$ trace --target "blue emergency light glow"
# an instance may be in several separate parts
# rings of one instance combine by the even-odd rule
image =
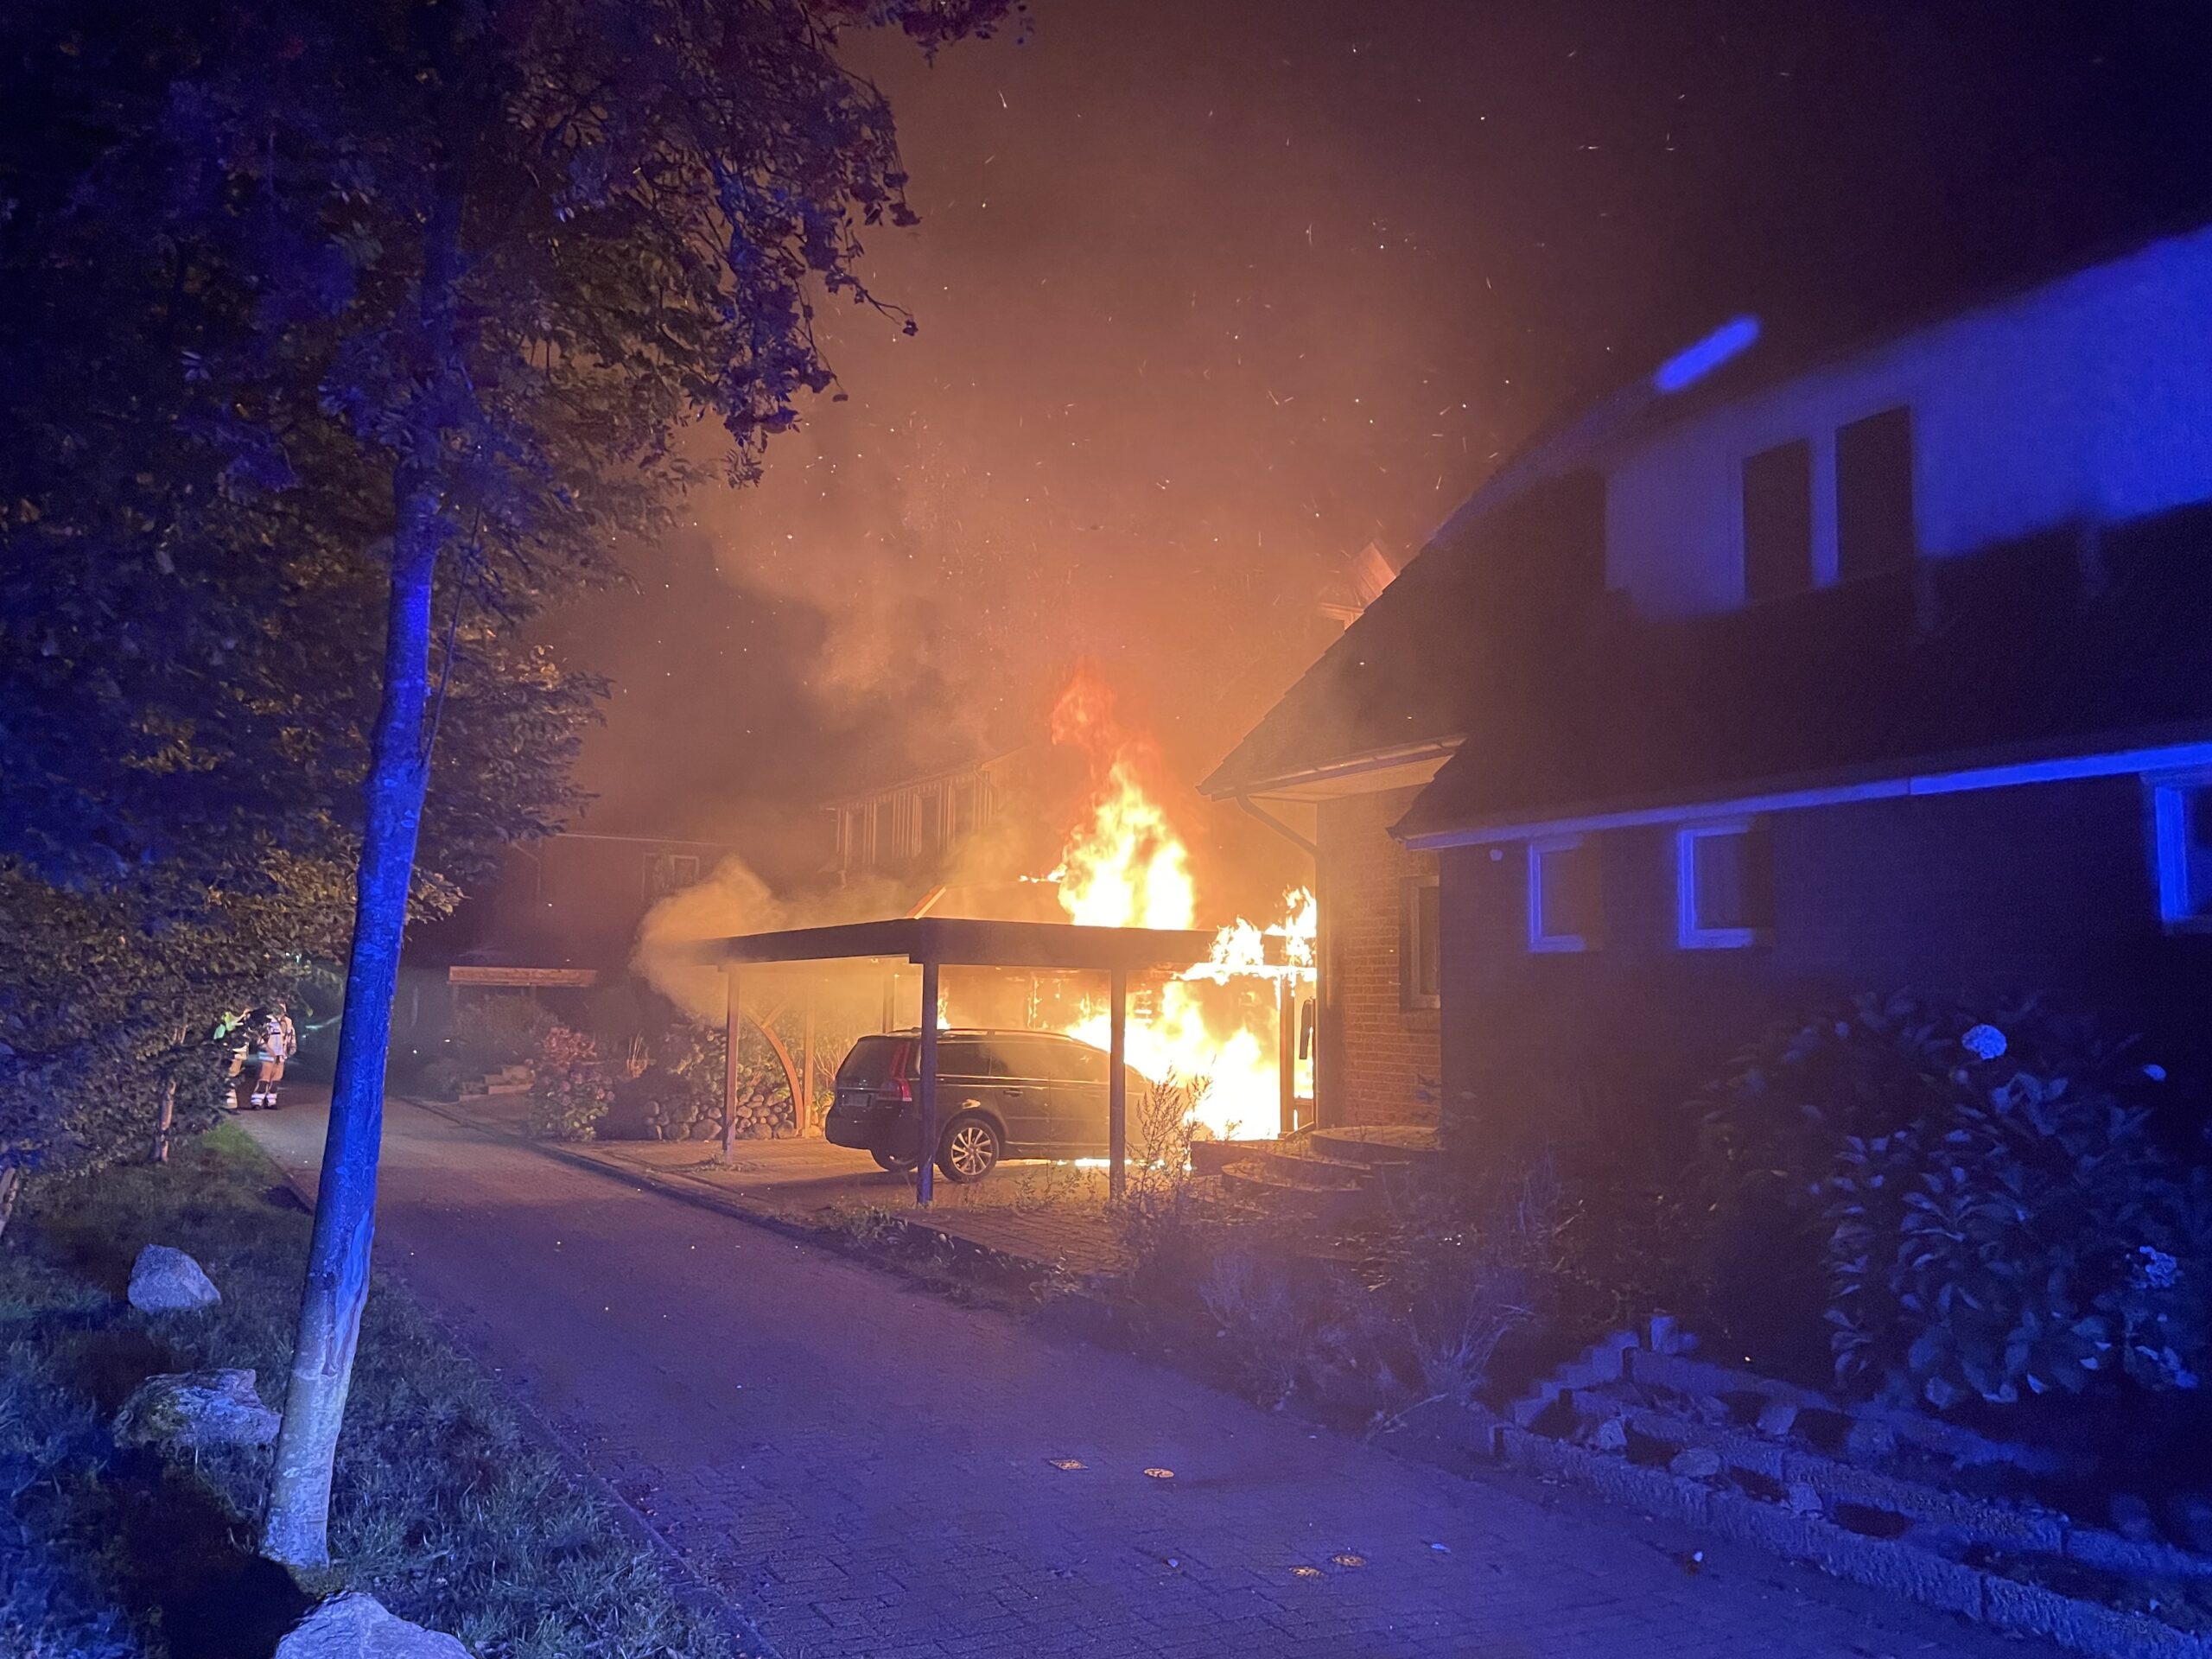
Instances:
[[[1679,391],[1696,383],[1755,343],[1761,331],[1758,318],[1748,315],[1732,320],[1662,364],[1651,379],[1655,389],[1664,395]]]

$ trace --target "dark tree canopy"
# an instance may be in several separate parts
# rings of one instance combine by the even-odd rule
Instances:
[[[183,0],[152,9],[29,0],[5,23],[6,72],[65,138],[57,156],[10,156],[25,187],[0,252],[0,277],[22,273],[27,314],[4,330],[0,370],[42,378],[26,406],[0,597],[27,607],[5,636],[4,667],[22,694],[0,725],[0,760],[49,791],[10,842],[28,878],[119,891],[135,868],[205,874],[209,895],[276,888],[285,856],[358,860],[335,1099],[264,1548],[296,1566],[321,1561],[333,1456],[367,1281],[386,1040],[404,921],[448,868],[557,811],[581,688],[517,642],[515,627],[546,603],[608,575],[618,548],[658,527],[671,493],[694,481],[677,441],[693,421],[721,422],[729,481],[750,479],[763,444],[830,381],[811,324],[821,295],[873,304],[855,271],[867,227],[911,221],[888,108],[836,55],[846,28],[896,26],[926,48],[990,28],[1007,0]]]

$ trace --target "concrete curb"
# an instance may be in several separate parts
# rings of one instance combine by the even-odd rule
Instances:
[[[572,1478],[603,1500],[616,1523],[635,1545],[656,1557],[671,1593],[685,1608],[710,1620],[728,1637],[739,1659],[781,1659],[778,1652],[744,1611],[701,1576],[687,1557],[604,1477],[591,1466],[580,1447],[569,1441],[504,1378],[477,1363],[467,1345],[453,1326],[408,1285],[404,1271],[388,1264],[378,1270],[405,1289],[416,1311],[505,1398],[526,1437],[557,1459]],[[312,1212],[316,1202],[315,1192],[257,1144],[254,1150],[276,1171],[278,1179]]]

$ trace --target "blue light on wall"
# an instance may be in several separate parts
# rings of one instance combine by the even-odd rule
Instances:
[[[1686,389],[1749,348],[1758,338],[1762,327],[1757,316],[1746,315],[1732,320],[1662,364],[1652,377],[1652,386],[1662,394],[1670,394]]]

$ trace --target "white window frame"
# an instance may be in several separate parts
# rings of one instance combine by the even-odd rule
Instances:
[[[1678,828],[1675,837],[1677,944],[1684,950],[1744,949],[1771,942],[1770,929],[1751,927],[1713,928],[1699,926],[1697,913],[1696,874],[1696,844],[1699,840],[1729,836],[1751,836],[1759,829],[1758,821],[1750,817],[1700,822]]]
[[[702,861],[698,854],[658,851],[645,854],[643,886],[648,902],[668,897],[697,884],[702,876]]]
[[[1402,939],[1401,965],[1401,1010],[1406,1012],[1436,1010],[1441,1007],[1441,920],[1440,874],[1435,873],[1403,878],[1401,886],[1401,931]],[[1425,934],[1421,924],[1421,893],[1432,890],[1439,893],[1439,913],[1436,937],[1438,973],[1436,989],[1424,994],[1417,988],[1421,961],[1425,950]]]
[[[2190,906],[2190,876],[2186,796],[2212,791],[2212,770],[2158,776],[2150,779],[2159,915],[2164,927],[2171,932],[2212,931],[2212,911],[2193,912]]]
[[[1586,837],[1578,835],[1537,838],[1528,842],[1526,861],[1528,948],[1534,953],[1573,953],[1590,950],[1592,943],[1586,934],[1548,933],[1542,913],[1542,860],[1549,855],[1575,851],[1584,848]]]

